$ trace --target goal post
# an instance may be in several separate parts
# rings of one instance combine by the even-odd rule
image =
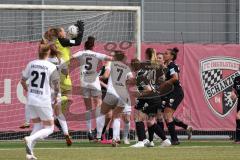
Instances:
[[[141,59],[141,7],[139,6],[90,6],[70,5],[28,5],[10,4],[0,4],[0,10],[39,10],[43,11],[46,10],[51,10],[70,11],[130,11],[135,12],[136,17],[135,26],[135,31],[136,49],[136,54],[135,56],[139,59]]]
[[[42,32],[50,27],[63,27],[65,30],[69,26],[76,23],[77,20],[84,20],[85,26],[83,41],[81,46],[71,47],[72,54],[83,49],[84,43],[89,35],[96,37],[96,41],[94,50],[98,52],[107,54],[113,49],[122,50],[127,54],[129,61],[134,57],[141,58],[141,10],[139,6],[90,6],[56,5],[29,5],[7,4],[0,4],[0,140],[6,140],[22,138],[26,131],[30,131],[31,129],[22,130],[18,127],[24,123],[25,117],[24,107],[26,102],[26,97],[20,82],[21,75],[22,71],[26,66],[29,61],[37,58],[37,53],[39,42],[43,36]],[[70,107],[70,112],[81,116],[74,116],[78,119],[72,119],[68,121],[69,129],[80,134],[73,136],[82,139],[86,138],[85,131],[86,128],[85,113],[86,112],[82,97],[79,95],[70,95],[74,102]],[[70,73],[73,86],[80,84],[79,70],[75,70]],[[55,137],[60,138],[59,133]],[[92,122],[94,127],[94,119]],[[23,132],[23,134],[18,134]]]

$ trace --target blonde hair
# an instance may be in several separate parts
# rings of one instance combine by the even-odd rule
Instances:
[[[145,52],[145,53],[148,57],[150,61],[151,65],[158,68],[160,64],[159,63],[159,62],[157,58],[156,50],[152,48],[147,48]]]
[[[55,41],[58,37],[59,39],[59,33],[61,32],[62,28],[58,27],[54,27],[56,28],[50,28],[45,32],[44,37],[45,39],[51,42]]]
[[[47,44],[40,44],[39,49],[38,56],[39,54],[39,59],[43,59],[47,56],[50,49],[50,46]]]

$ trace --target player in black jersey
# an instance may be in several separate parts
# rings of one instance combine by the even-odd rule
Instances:
[[[162,105],[164,109],[164,115],[165,121],[167,124],[168,130],[170,134],[172,143],[173,145],[177,145],[180,144],[178,140],[177,133],[176,135],[174,120],[173,115],[179,105],[183,99],[184,97],[184,93],[182,88],[180,84],[179,77],[179,67],[175,64],[175,60],[177,59],[178,48],[172,48],[174,49],[169,49],[163,54],[165,64],[167,68],[166,73],[166,83],[174,85],[174,90],[170,93],[162,98]]]
[[[231,98],[234,100],[237,100],[238,97],[237,108],[236,124],[236,137],[235,142],[238,144],[240,144],[240,96],[239,98],[240,94],[240,76],[236,76],[234,80],[233,89],[231,94]],[[239,68],[240,70],[240,67]]]
[[[166,147],[171,145],[171,142],[167,139],[163,130],[157,125],[156,120],[156,115],[159,107],[161,107],[161,98],[159,92],[158,94],[158,89],[160,86],[164,81],[164,76],[163,67],[159,65],[157,59],[156,55],[156,51],[152,48],[148,48],[145,53],[145,57],[146,61],[142,63],[141,64],[141,68],[137,73],[136,81],[138,89],[139,93],[140,91],[140,95],[138,98],[138,102],[136,105],[136,109],[140,110],[147,115],[147,118],[148,132],[154,133],[155,132],[163,141],[161,145],[162,146]],[[140,121],[136,122],[136,127],[137,133],[139,136],[143,136],[144,128],[144,123]],[[143,146],[144,142],[140,142],[145,137],[137,137],[140,139],[138,143],[133,146],[134,147]],[[154,140],[150,137],[150,141]]]
[[[186,130],[188,136],[188,140],[190,140],[192,135],[193,128],[190,125],[186,124],[182,121],[175,117],[173,119],[175,126],[181,127],[182,128]],[[157,117],[157,123],[164,131],[164,123],[163,110],[162,108],[158,110]],[[159,64],[164,66],[164,72],[167,72],[167,69],[165,65],[164,64],[163,54],[165,53],[158,52],[157,55],[157,57]]]

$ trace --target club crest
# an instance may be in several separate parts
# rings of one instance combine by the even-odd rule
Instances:
[[[237,59],[229,57],[211,57],[200,61],[200,71],[202,86],[204,93],[205,99],[208,104],[209,107],[217,116],[224,117],[229,114],[234,107],[238,101],[234,101],[230,98],[232,89],[233,82],[234,78],[240,74],[238,70],[239,70],[240,59]]]

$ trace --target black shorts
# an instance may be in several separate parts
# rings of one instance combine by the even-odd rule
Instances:
[[[107,89],[105,87],[101,87],[102,95],[102,101],[106,95]]]
[[[179,105],[182,101],[184,97],[184,93],[182,87],[176,87],[172,92],[167,95],[163,97],[162,98],[162,108],[170,107],[171,108],[175,110],[176,110]]]
[[[161,109],[161,97],[156,97],[154,98],[145,98],[147,99],[143,98],[139,99],[138,100],[135,107],[138,111],[139,110],[148,115],[154,115],[159,111],[157,110]]]

